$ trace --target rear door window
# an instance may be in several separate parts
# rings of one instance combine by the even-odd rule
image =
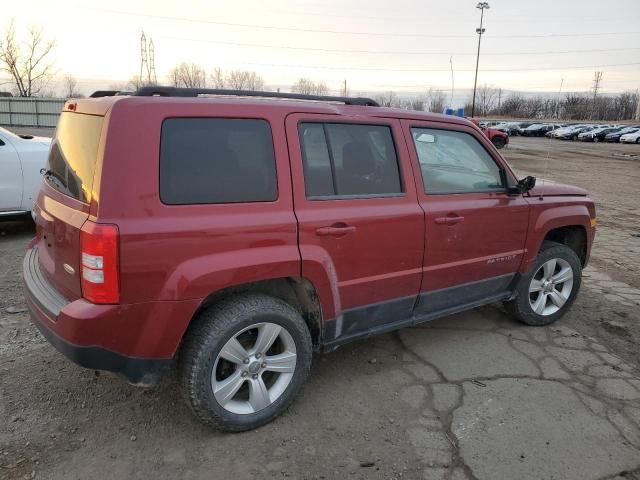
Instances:
[[[277,200],[277,180],[273,142],[269,124],[264,120],[250,119],[196,118],[172,118],[164,121],[162,128],[160,158],[160,194],[162,202],[173,205],[188,204],[205,204],[272,201]]]
[[[60,115],[55,136],[51,145],[48,161],[48,171],[45,177],[47,183],[59,191],[80,201],[87,203],[91,200],[91,192],[93,187],[94,175],[103,123],[103,117],[69,112],[64,112]]]
[[[299,129],[302,151],[305,182],[305,190],[307,198],[340,197],[361,197],[395,195],[403,192],[396,151],[390,127],[385,125],[351,124],[345,123],[301,123]]]

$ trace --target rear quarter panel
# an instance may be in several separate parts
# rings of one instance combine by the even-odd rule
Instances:
[[[160,104],[132,98],[115,104],[110,113],[104,161],[99,167],[100,175],[93,212],[100,222],[115,223],[120,227],[121,303],[202,299],[222,288],[258,280],[300,275],[300,258],[297,246],[297,224],[293,212],[290,177],[283,116],[277,111],[259,110],[245,106],[215,105],[195,100],[164,101]],[[196,205],[164,205],[159,197],[159,166],[161,125],[164,119],[176,117],[204,117],[257,118],[269,121],[272,131],[278,177],[278,199],[272,202]]]

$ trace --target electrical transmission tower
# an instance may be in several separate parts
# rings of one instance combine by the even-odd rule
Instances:
[[[591,119],[595,119],[594,118],[596,112],[596,108],[597,96],[599,90],[603,72],[595,72],[594,74],[593,99],[591,115]]]
[[[150,37],[148,40],[143,30],[140,40],[141,58],[139,80],[140,86],[155,84],[157,83],[157,79],[155,67],[155,56],[153,40]]]
[[[157,79],[155,65],[155,61],[154,44],[152,39],[150,37],[148,45],[149,60],[148,65],[148,75],[149,83],[157,84]]]

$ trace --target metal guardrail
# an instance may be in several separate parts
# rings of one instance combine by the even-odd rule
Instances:
[[[0,125],[10,126],[31,127],[55,127],[62,109],[65,103],[66,99],[60,98],[32,98],[10,97],[0,97]]]

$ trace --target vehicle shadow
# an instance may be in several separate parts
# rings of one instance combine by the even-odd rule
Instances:
[[[0,217],[0,241],[4,238],[8,238],[29,235],[33,235],[35,232],[35,224],[30,215],[22,214],[24,215],[19,215],[7,217]]]

